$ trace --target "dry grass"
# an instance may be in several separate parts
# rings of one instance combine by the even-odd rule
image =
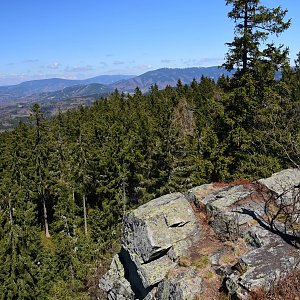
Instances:
[[[252,181],[250,179],[242,178],[240,179],[238,179],[232,182],[230,182],[231,187],[232,186],[236,186],[241,185],[247,186],[252,184]]]
[[[273,283],[269,291],[265,291],[261,288],[251,293],[249,300],[300,300],[300,271],[296,271],[291,273],[284,278],[280,280]]]
[[[191,260],[191,258],[186,256],[181,256],[180,258],[179,256],[178,265],[181,267],[190,267],[192,263]]]
[[[191,265],[199,269],[203,269],[209,266],[210,262],[209,263],[209,259],[207,255],[204,255],[193,261]]]
[[[244,239],[240,238],[239,237],[236,241],[232,242],[233,241],[228,241],[224,242],[224,247],[225,245],[228,250],[221,256],[220,261],[220,263],[226,265],[233,265],[237,263],[238,262],[238,258],[245,254],[249,249]]]

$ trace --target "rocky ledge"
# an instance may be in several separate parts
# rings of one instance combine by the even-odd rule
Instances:
[[[221,294],[228,294],[230,299],[248,299],[251,292],[260,288],[267,289],[277,280],[300,268],[299,232],[300,226],[300,201],[299,197],[300,171],[296,169],[288,169],[272,175],[271,177],[253,182],[246,181],[235,184],[207,184],[192,189],[185,193],[173,193],[153,200],[131,212],[125,218],[122,231],[122,249],[113,259],[109,270],[100,281],[99,287],[106,291],[109,300],[149,299],[166,300],[220,299]]]

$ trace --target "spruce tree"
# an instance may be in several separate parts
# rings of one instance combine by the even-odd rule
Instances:
[[[4,159],[2,167],[0,186],[0,292],[0,299],[38,299],[40,295],[39,284],[39,251],[40,247],[39,236],[36,224],[36,207],[32,200],[31,185],[29,178],[28,162],[30,146],[27,143],[28,127],[20,125],[9,137],[6,141],[6,148],[2,154]]]
[[[273,52],[279,49],[272,44],[267,44],[263,51],[260,47],[262,43],[266,42],[270,34],[274,34],[278,35],[290,27],[291,21],[284,21],[287,10],[280,9],[282,7],[268,8],[260,4],[260,0],[226,0],[226,5],[232,5],[232,10],[228,13],[228,17],[234,20],[235,24],[235,36],[233,41],[227,44],[229,48],[224,66],[228,70],[233,70],[235,67],[243,73],[253,68],[257,60],[266,59],[271,59],[268,57],[268,52]],[[285,50],[281,54],[285,55]]]
[[[265,140],[265,133],[271,130],[269,124],[274,122],[274,117],[281,112],[280,103],[280,97],[277,92],[276,72],[283,69],[288,61],[288,49],[281,45],[277,46],[273,43],[269,43],[268,39],[271,34],[279,35],[290,26],[291,21],[284,20],[287,11],[279,7],[271,8],[261,5],[259,0],[227,0],[226,5],[232,5],[232,9],[227,16],[235,21],[235,36],[233,42],[227,44],[229,48],[224,66],[227,70],[238,69],[230,83],[230,89],[226,96],[224,125],[228,134],[223,140],[226,147],[227,156],[232,158],[230,173],[237,177],[244,176],[267,176],[272,172],[277,171],[280,166],[279,160],[274,155]]]

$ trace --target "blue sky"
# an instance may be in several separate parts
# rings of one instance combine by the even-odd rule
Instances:
[[[232,41],[234,23],[226,17],[230,7],[225,7],[225,0],[104,0],[0,0],[0,15],[1,35],[0,58],[0,85],[14,84],[27,80],[56,77],[75,79],[82,79],[104,74],[129,74],[138,75],[147,71],[163,67],[176,67],[209,66],[221,64],[227,49],[224,43]],[[283,43],[290,48],[290,56],[292,61],[300,50],[300,15],[300,0],[263,0],[262,3],[272,7],[279,5],[289,10],[287,18],[292,18],[293,23],[290,29],[274,40]]]

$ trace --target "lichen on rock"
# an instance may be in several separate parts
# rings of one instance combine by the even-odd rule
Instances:
[[[128,213],[124,220],[122,231],[122,251],[113,258],[110,269],[100,281],[100,287],[107,292],[109,300],[141,299],[146,300],[173,300],[208,299],[217,299],[220,295],[220,290],[225,286],[231,299],[248,299],[250,292],[258,288],[268,289],[275,280],[300,267],[299,237],[294,235],[294,231],[288,231],[278,218],[275,226],[271,223],[268,208],[270,196],[276,199],[283,197],[285,201],[295,201],[294,195],[299,190],[300,170],[288,169],[256,182],[237,185],[224,185],[206,184],[192,189],[184,193],[173,193],[153,200]]]

